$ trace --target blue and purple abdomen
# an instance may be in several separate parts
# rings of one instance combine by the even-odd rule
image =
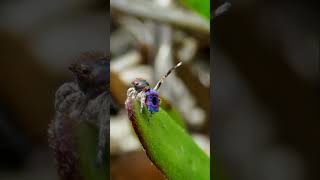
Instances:
[[[152,90],[147,91],[146,94],[146,98],[145,103],[147,107],[148,110],[152,112],[158,112],[159,110],[159,105],[160,101],[158,96],[158,92],[154,90],[150,89]]]

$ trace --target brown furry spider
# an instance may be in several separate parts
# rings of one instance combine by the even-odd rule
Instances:
[[[106,146],[108,140],[110,112],[109,75],[110,62],[104,55],[87,53],[82,55],[77,62],[69,67],[75,77],[75,81],[73,82],[64,83],[57,91],[55,97],[55,103],[56,115],[53,121],[51,131],[53,137],[59,137],[64,132],[58,131],[59,127],[64,119],[63,117],[67,117],[72,120],[79,122],[85,122],[94,125],[99,130],[97,160],[98,165],[102,165],[107,157],[107,151],[109,147]]]

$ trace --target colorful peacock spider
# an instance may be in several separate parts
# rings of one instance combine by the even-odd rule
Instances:
[[[165,79],[169,76],[171,72],[183,64],[180,62],[173,67],[163,76],[160,79],[156,85],[153,89],[151,89],[149,84],[145,79],[141,78],[137,78],[130,83],[134,86],[130,87],[127,91],[127,96],[126,105],[129,99],[136,99],[140,101],[140,112],[142,112],[144,105],[146,105],[148,110],[152,113],[154,112],[158,112],[159,110],[160,103],[160,99],[158,95],[158,90]]]

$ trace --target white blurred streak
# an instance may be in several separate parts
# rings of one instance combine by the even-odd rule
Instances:
[[[129,120],[128,121],[127,113],[123,111],[122,111],[116,116],[111,116],[110,125],[110,153],[112,154],[116,154],[128,152],[133,151],[140,149],[141,149],[141,145],[134,133]]]
[[[119,18],[118,22],[123,28],[124,29],[131,33],[136,40],[140,43],[150,45],[148,46],[152,46],[154,42],[154,35],[152,32],[145,23],[140,20],[136,19],[138,18],[134,18],[127,16]]]
[[[192,134],[192,137],[202,150],[209,156],[210,156],[210,141],[209,137],[202,134]]]
[[[163,7],[168,6],[170,5],[172,1],[170,0],[155,0],[155,2],[159,5]]]
[[[192,127],[197,128],[201,128],[202,126],[205,122],[206,112],[202,109],[197,107],[193,107],[192,110],[190,110],[185,112],[187,119],[188,122]]]
[[[179,38],[179,42],[180,42],[182,47],[178,49],[177,48],[177,53],[178,59],[182,61],[184,63],[191,62],[194,57],[198,49],[198,43],[195,38],[189,36],[184,36],[180,35],[183,37]],[[177,34],[176,32],[175,36]]]
[[[110,0],[110,4],[111,8],[122,12],[128,14],[136,16],[141,17],[152,19],[158,21],[167,23],[194,30],[208,34],[210,33],[210,23],[206,20],[196,14],[182,9],[178,9],[172,6],[168,7],[160,7],[154,3],[149,1],[129,0]]]
[[[131,67],[133,67],[141,63],[142,58],[139,52],[132,50],[134,51],[130,51],[123,55],[117,58],[115,58],[111,61],[110,66],[110,70],[113,72],[117,73]]]
[[[193,74],[198,78],[202,85],[203,85],[208,88],[210,88],[210,68],[207,63],[204,63],[200,61],[195,61],[197,62],[194,62],[192,67],[191,69]]]
[[[148,82],[152,82],[151,81],[152,68],[150,66],[145,65],[141,65],[130,68],[127,68],[126,70],[119,72],[120,78],[124,83],[129,85],[135,78],[142,78],[148,81]]]

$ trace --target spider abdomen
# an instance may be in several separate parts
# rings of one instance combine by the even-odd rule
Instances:
[[[158,92],[154,90],[151,89],[145,93],[146,97],[145,102],[146,105],[148,110],[152,112],[157,112],[159,111],[159,107],[160,101],[158,96]]]

